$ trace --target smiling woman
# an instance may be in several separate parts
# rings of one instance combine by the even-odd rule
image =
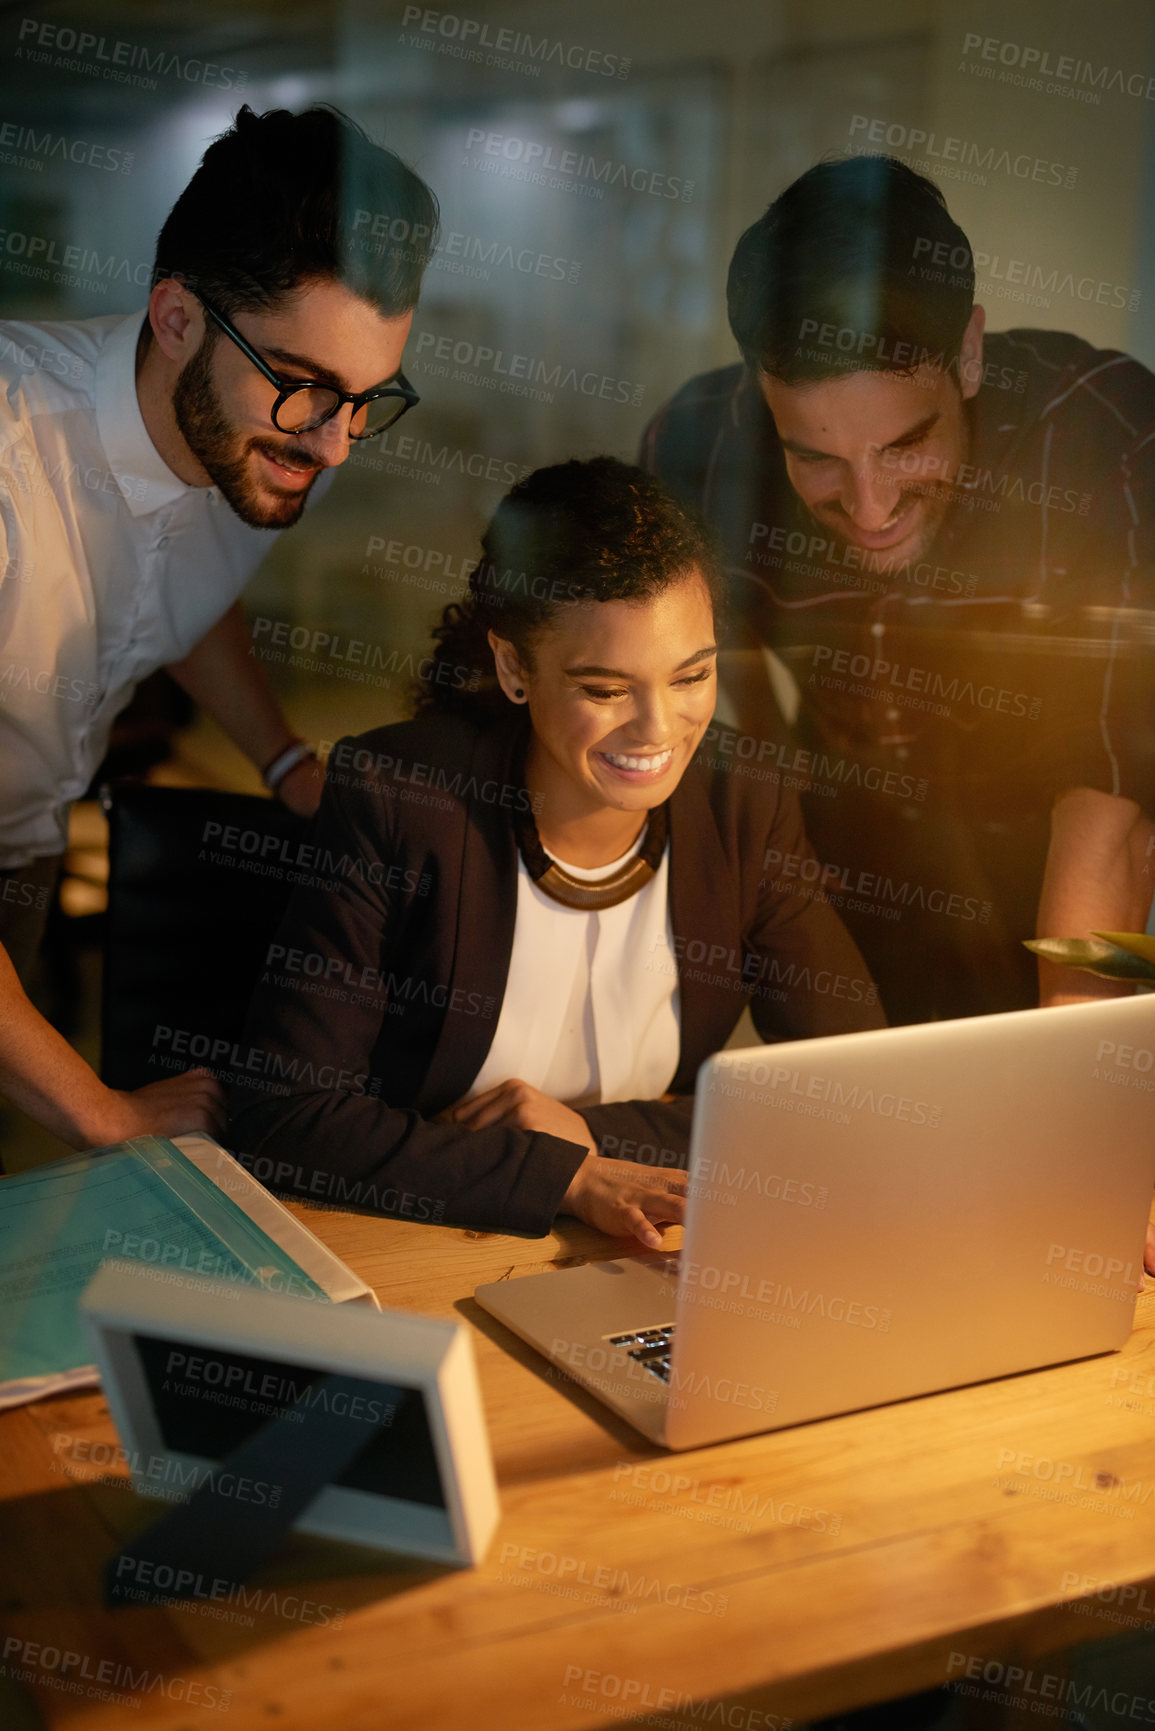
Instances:
[[[656,1249],[659,1224],[682,1219],[693,1081],[703,1059],[724,1044],[748,1002],[766,1040],[880,1026],[877,997],[859,954],[825,899],[811,895],[805,870],[786,883],[763,874],[766,860],[812,860],[794,795],[770,780],[711,773],[696,755],[715,707],[716,609],[722,581],[704,536],[651,476],[607,457],[541,469],[517,485],[495,513],[464,601],[445,609],[414,719],[339,743],[332,752],[314,842],[334,873],[296,891],[251,1010],[245,1047],[259,1058],[234,1085],[232,1137],[259,1175],[289,1175],[305,1194],[454,1223],[544,1233],[560,1210]],[[615,1156],[649,1149],[649,1164]]]

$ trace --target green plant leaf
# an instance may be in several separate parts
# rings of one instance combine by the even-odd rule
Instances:
[[[1108,942],[1129,953],[1155,964],[1155,938],[1144,933],[1116,932],[1096,932],[1095,936]]]
[[[1103,939],[1048,939],[1024,940],[1025,947],[1054,964],[1080,969],[1101,978],[1128,981],[1155,981],[1155,963]]]

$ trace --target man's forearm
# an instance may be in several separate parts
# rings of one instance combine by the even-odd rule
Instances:
[[[180,662],[170,664],[168,671],[199,705],[215,718],[232,740],[260,769],[267,765],[292,736],[292,730],[258,659],[250,653],[252,646],[247,620],[239,603],[235,603]]]
[[[42,1017],[25,994],[6,952],[0,945],[0,1093],[73,1148],[92,1147],[117,1135],[116,1098],[66,1040]]]
[[[219,1135],[224,1129],[223,1092],[205,1069],[187,1071],[127,1092],[106,1086],[84,1060],[38,1012],[24,992],[6,950],[0,944],[0,1093],[71,1147],[78,1150],[101,1147],[142,1135],[174,1136],[191,1132]]]
[[[1085,788],[1070,789],[1057,800],[1052,815],[1052,831],[1038,913],[1038,937],[1089,938],[1097,930],[1144,931],[1152,900],[1152,869],[1155,864],[1155,826],[1135,802]],[[1061,968],[1039,959],[1040,1003],[1061,1004],[1125,994],[1133,988],[1076,970]]]
[[[217,722],[261,771],[270,766],[295,735],[258,660],[250,652],[252,647],[247,621],[239,603],[235,603],[182,661],[170,665],[168,671]],[[310,751],[274,784],[278,798],[300,816],[311,816],[319,801],[324,776],[321,768]]]

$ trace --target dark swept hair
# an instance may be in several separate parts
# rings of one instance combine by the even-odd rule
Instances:
[[[335,277],[389,318],[410,311],[417,303],[422,275],[433,250],[440,214],[432,190],[393,152],[374,143],[357,123],[334,108],[317,106],[296,115],[282,108],[258,115],[246,104],[236,114],[233,127],[214,141],[169,214],[158,236],[153,282],[173,275],[206,294],[228,316],[240,310],[264,311],[306,281]]]
[[[727,296],[730,325],[748,366],[791,385],[854,371],[911,371],[925,362],[949,369],[957,363],[961,342],[973,308],[974,266],[969,240],[950,215],[939,187],[890,156],[877,155],[818,163],[787,188],[740,238],[729,269]]]
[[[497,681],[489,629],[513,644],[523,665],[533,670],[535,640],[568,605],[592,601],[645,602],[695,571],[702,574],[718,621],[722,608],[724,578],[705,532],[651,474],[607,455],[540,468],[516,484],[499,504],[482,538],[483,558],[470,575],[467,597],[446,607],[434,635],[437,644],[418,689],[415,714],[450,711],[492,715],[508,713],[509,705]]]

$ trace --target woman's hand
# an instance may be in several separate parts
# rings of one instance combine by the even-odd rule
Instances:
[[[649,1249],[660,1249],[662,1240],[655,1223],[682,1222],[684,1215],[687,1174],[677,1170],[657,1170],[643,1165],[599,1157],[586,1121],[575,1111],[515,1077],[445,1112],[444,1119],[475,1131],[495,1125],[543,1132],[582,1146],[589,1150],[568,1186],[559,1208],[612,1237],[633,1236]]]
[[[578,1113],[523,1081],[513,1078],[449,1109],[445,1116],[446,1120],[472,1130],[478,1130],[496,1125],[542,1132],[585,1147],[593,1156],[596,1147],[586,1122]]]
[[[635,1163],[604,1158],[591,1154],[585,1159],[573,1177],[559,1208],[612,1236],[634,1236],[649,1249],[661,1248],[661,1237],[656,1223],[683,1222],[688,1178],[686,1172],[669,1168],[657,1170]]]
[[[132,1091],[107,1090],[108,1099],[89,1132],[85,1146],[103,1145],[144,1135],[172,1136],[200,1131],[215,1136],[223,1131],[226,1119],[224,1091],[207,1069],[194,1069],[183,1074],[164,1079]]]

